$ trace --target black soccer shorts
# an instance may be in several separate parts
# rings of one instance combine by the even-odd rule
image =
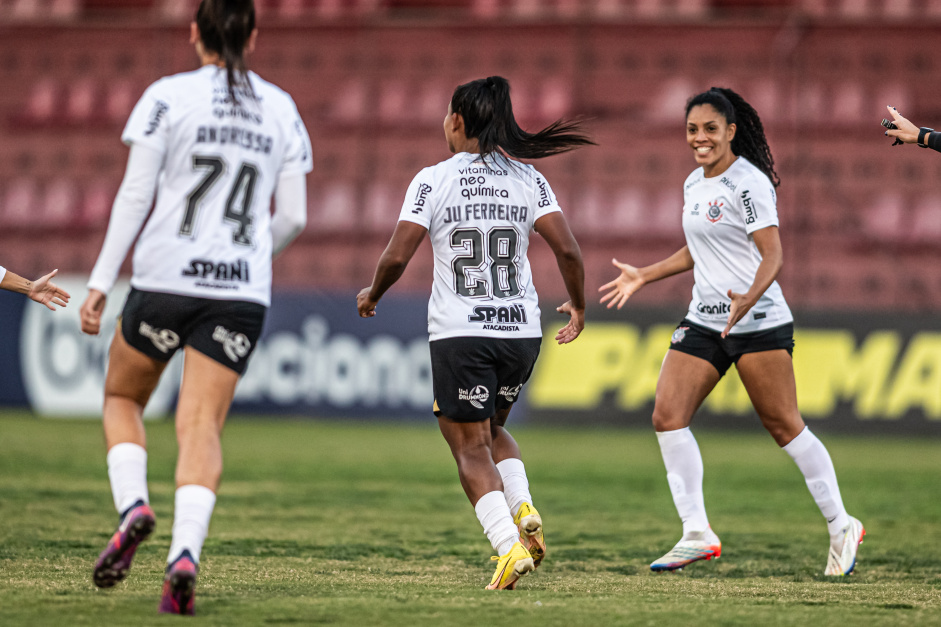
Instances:
[[[498,410],[507,409],[516,401],[523,386],[530,377],[541,347],[541,338],[519,338],[509,339],[482,337],[458,337],[430,341],[433,385],[435,402],[434,413],[458,422],[478,422],[490,419]]]
[[[684,318],[672,335],[670,349],[675,350],[704,359],[712,364],[722,377],[743,354],[782,349],[787,350],[789,354],[793,354],[794,343],[793,336],[793,322],[767,330],[750,333],[732,335],[722,338],[720,332],[696,324]]]
[[[241,375],[244,371],[260,336],[267,308],[261,304],[243,301],[209,299],[158,292],[143,291],[132,288],[121,315],[120,324],[122,335],[129,345],[155,360],[167,362],[179,348],[187,345]]]

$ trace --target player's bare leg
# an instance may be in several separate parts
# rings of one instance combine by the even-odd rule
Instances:
[[[184,370],[176,416],[176,425],[179,453],[176,474],[176,490],[172,541],[159,611],[163,613],[194,614],[194,592],[200,554],[208,529],[222,472],[221,434],[239,377],[237,373],[187,345],[185,352]]]
[[[460,480],[465,492],[472,504],[477,503],[485,494],[496,491],[503,492],[503,483],[493,461],[492,450],[492,440],[489,421],[471,422],[458,422],[443,416],[438,419],[440,429],[451,450],[453,456],[457,464]]]
[[[806,426],[798,410],[795,379],[791,357],[785,349],[743,354],[737,365],[741,379],[763,424],[775,440],[794,460],[800,470],[815,501],[826,520],[830,537],[830,546],[825,574],[839,576],[850,574],[855,568],[858,547],[865,535],[865,529],[858,520],[848,515],[843,504],[834,468],[827,449]]]
[[[693,562],[721,556],[721,543],[709,525],[702,492],[703,465],[698,445],[689,427],[695,412],[720,379],[719,371],[706,360],[673,350],[668,350],[663,362],[657,386],[653,421],[667,472],[668,483],[679,515],[683,523],[683,537],[668,553],[651,563],[651,569],[657,571],[677,570]]]
[[[520,576],[534,569],[533,559],[520,541],[519,532],[508,507],[503,490],[503,483],[493,459],[490,421],[470,422],[458,422],[442,416],[439,420],[439,426],[457,463],[461,483],[469,499],[486,534],[498,556],[498,565],[488,589],[512,589]]]
[[[115,506],[121,516],[118,528],[96,562],[93,573],[94,582],[100,587],[111,587],[126,577],[138,545],[149,536],[155,525],[154,513],[150,507],[146,479],[146,437],[142,419],[143,410],[157,384],[166,364],[152,359],[127,344],[118,326],[110,349],[103,410],[103,423],[108,452],[108,466]]]
[[[133,443],[146,449],[146,437],[142,417],[143,411],[165,368],[167,363],[157,361],[132,347],[125,341],[119,324],[111,344],[104,392],[103,421],[106,443],[109,450],[114,446],[121,443]]]

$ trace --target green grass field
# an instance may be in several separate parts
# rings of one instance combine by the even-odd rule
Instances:
[[[654,435],[647,431],[518,429],[536,504],[545,519],[549,555],[542,567],[512,592],[485,592],[492,570],[490,548],[463,493],[446,446],[434,423],[400,426],[359,423],[247,420],[234,418],[225,429],[225,474],[201,565],[195,619],[205,625],[565,625],[700,625],[941,624],[941,498],[941,441],[907,439],[823,437],[836,464],[846,505],[868,528],[855,575],[837,580],[823,578],[827,543],[826,526],[793,462],[766,436],[699,431],[706,469],[706,496],[712,525],[724,542],[723,558],[694,565],[679,573],[653,574],[646,565],[676,542],[680,532]],[[170,625],[186,619],[155,615],[171,528],[175,445],[172,422],[149,424],[151,499],[159,520],[156,533],[141,549],[128,579],[111,590],[97,590],[91,582],[91,566],[117,523],[107,479],[102,433],[98,421],[38,420],[8,412],[0,416],[0,625]]]

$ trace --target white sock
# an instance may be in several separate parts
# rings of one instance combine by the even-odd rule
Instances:
[[[515,543],[519,541],[519,533],[511,515],[503,491],[492,491],[481,497],[474,507],[478,518],[494,550],[501,556],[509,552]]]
[[[803,431],[790,442],[781,448],[791,456],[804,476],[807,485],[822,514],[826,518],[832,544],[837,544],[842,547],[843,530],[850,522],[843,504],[834,468],[830,457],[825,447],[806,426]]]
[[[189,550],[194,560],[198,563],[203,543],[207,535],[210,520],[216,499],[215,493],[208,488],[198,485],[184,485],[177,489],[175,495],[175,506],[171,545],[168,557],[168,564],[176,560],[184,550]]]
[[[532,506],[532,497],[529,490],[529,484],[523,463],[520,459],[510,458],[497,463],[496,466],[502,478],[504,485],[504,493],[511,515],[515,517],[524,501]]]
[[[703,476],[703,463],[698,445],[689,427],[672,431],[656,432],[667,473],[667,478],[677,511],[683,523],[683,535],[702,533],[710,527],[705,508],[702,486]]]
[[[142,447],[133,443],[119,443],[111,448],[107,454],[107,460],[108,472],[115,506],[118,512],[122,513],[139,500],[149,503],[149,498],[146,475],[147,469],[147,451]]]

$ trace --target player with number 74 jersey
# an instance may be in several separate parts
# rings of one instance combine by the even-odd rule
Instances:
[[[280,233],[271,231],[270,200],[280,182],[312,171],[311,142],[290,95],[251,72],[247,73],[256,97],[246,92],[233,104],[226,81],[226,71],[212,64],[194,71],[165,77],[149,87],[132,112],[121,138],[135,152],[161,159],[159,187],[155,206],[135,248],[132,283],[136,289],[215,299],[235,299],[269,305],[273,247],[272,236],[281,241]],[[112,217],[107,238],[88,287],[107,293],[138,230],[147,214],[124,205]],[[278,210],[289,211],[305,199],[289,199],[275,205]]]

